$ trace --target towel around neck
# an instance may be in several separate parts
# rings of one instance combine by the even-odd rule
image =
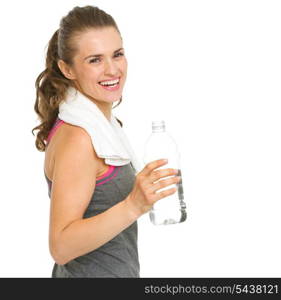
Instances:
[[[127,136],[112,113],[110,121],[109,121],[95,103],[75,88],[70,87],[67,92],[65,100],[60,103],[58,118],[66,122],[81,127],[87,131],[91,138],[93,146],[98,156],[99,157],[105,159],[105,164],[117,166],[125,165],[131,162],[135,172],[139,172],[141,169],[140,163],[131,146]]]

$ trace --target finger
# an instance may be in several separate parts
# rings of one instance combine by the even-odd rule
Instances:
[[[165,159],[159,159],[161,160],[156,160],[151,162],[147,164],[143,170],[143,175],[147,176],[148,175],[155,169],[166,164],[167,164],[168,161]]]
[[[164,198],[173,194],[177,191],[177,188],[171,188],[166,190],[165,190],[155,194],[154,198],[153,199],[155,202],[159,200]]]
[[[154,184],[150,187],[150,192],[154,193],[159,190],[159,189],[164,188],[170,185],[179,183],[181,178],[180,176],[175,176],[175,177],[162,180],[161,180]]]
[[[161,178],[169,176],[172,176],[178,173],[178,170],[176,169],[171,168],[167,168],[167,169],[158,170],[154,171],[150,174],[150,183],[152,183],[160,179]]]

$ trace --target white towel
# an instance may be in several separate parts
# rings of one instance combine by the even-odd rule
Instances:
[[[105,164],[117,166],[125,165],[131,162],[137,174],[141,169],[141,167],[137,157],[134,152],[124,131],[112,113],[110,122],[95,103],[74,88],[72,87],[68,89],[65,100],[60,103],[58,118],[66,122],[81,127],[87,131],[91,138],[93,146],[96,152],[98,157],[105,159]]]

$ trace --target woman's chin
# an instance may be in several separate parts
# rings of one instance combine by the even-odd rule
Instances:
[[[104,102],[112,103],[112,104],[118,101],[119,101],[122,96],[123,95],[113,96],[113,95],[110,97],[105,97],[100,99],[103,99]]]

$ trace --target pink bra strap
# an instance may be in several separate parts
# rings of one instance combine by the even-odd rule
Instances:
[[[55,125],[51,130],[49,133],[47,140],[47,142],[48,144],[50,140],[54,134],[56,130],[60,125],[64,123],[64,121],[62,120],[58,120]]]

